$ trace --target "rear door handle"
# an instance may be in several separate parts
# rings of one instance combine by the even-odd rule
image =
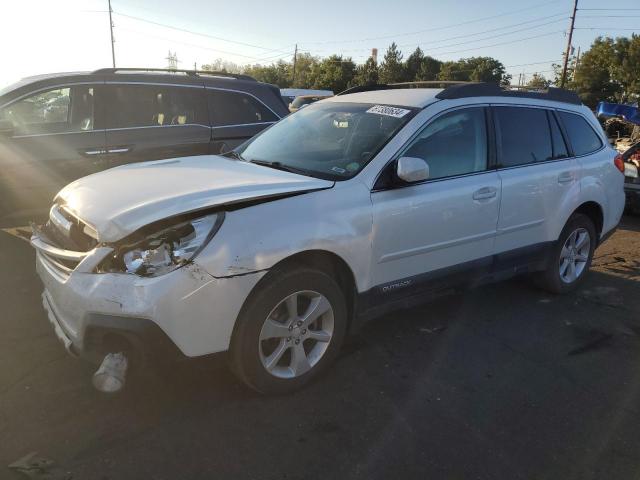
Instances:
[[[113,154],[127,153],[133,149],[130,147],[111,147],[113,148],[107,148],[106,153]]]
[[[574,178],[573,173],[570,171],[566,171],[559,174],[558,179],[558,183],[563,184],[569,183],[573,182]]]
[[[473,199],[476,200],[483,200],[492,198],[496,197],[497,193],[497,188],[493,187],[483,187],[473,193]]]

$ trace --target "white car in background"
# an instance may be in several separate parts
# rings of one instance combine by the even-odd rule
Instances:
[[[233,370],[250,387],[268,394],[298,389],[333,363],[347,333],[382,312],[416,303],[452,286],[470,286],[523,273],[534,273],[542,285],[556,294],[570,291],[585,278],[595,249],[616,227],[624,209],[623,170],[592,113],[571,93],[551,88],[547,94],[506,91],[489,84],[460,84],[445,89],[393,88],[369,91],[362,88],[313,104],[287,117],[225,156],[180,158],[122,166],[75,181],[58,193],[47,226],[35,228],[32,243],[37,251],[37,269],[44,284],[43,302],[58,334],[70,351],[99,360],[106,353],[124,351],[131,359],[159,344],[173,345],[189,358],[227,350]]]

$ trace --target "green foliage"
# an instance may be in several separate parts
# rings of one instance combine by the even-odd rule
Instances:
[[[395,83],[405,81],[404,72],[404,66],[402,62],[403,55],[394,42],[393,42],[388,48],[384,56],[384,60],[379,69],[379,79],[381,83]]]
[[[425,58],[422,50],[418,46],[416,49],[407,59],[404,66],[404,70],[403,81],[412,81],[416,80],[422,67]]]
[[[589,50],[584,53],[573,73],[573,77],[567,86],[576,89],[585,104],[594,107],[600,100],[625,103],[637,101],[640,96],[640,36],[634,34],[630,38],[622,37],[616,39],[599,37],[594,41]]]
[[[366,85],[376,85],[379,81],[379,76],[378,67],[371,56],[364,64],[357,67],[356,71],[356,75],[352,81],[353,86]]]
[[[429,56],[425,56],[422,60],[420,68],[415,77],[415,80],[430,81],[437,80],[443,64],[444,63]]]
[[[471,57],[455,61],[451,61],[443,63],[438,77],[439,80],[458,81],[492,82],[502,84],[509,84],[512,75],[507,74],[505,67],[500,61],[490,57]]]
[[[331,90],[337,93],[345,90],[351,85],[356,73],[356,66],[351,58],[344,58],[338,55],[332,55],[313,65],[310,74],[310,80],[311,88]]]
[[[546,79],[543,75],[538,73],[534,73],[532,77],[529,81],[526,86],[533,89],[545,89],[549,87],[551,81]]]

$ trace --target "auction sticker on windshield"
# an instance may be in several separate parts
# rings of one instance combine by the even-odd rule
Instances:
[[[371,113],[399,118],[403,117],[410,112],[410,110],[394,107],[380,105],[376,105],[366,110],[366,113]]]

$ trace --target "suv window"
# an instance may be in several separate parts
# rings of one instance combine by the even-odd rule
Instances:
[[[482,171],[487,169],[487,134],[484,107],[478,107],[458,110],[443,115],[427,125],[400,155],[423,158],[429,164],[429,178],[434,179]]]
[[[0,118],[11,121],[14,126],[16,134],[49,133],[65,133],[77,131],[89,131],[94,129],[94,88],[86,86],[75,86],[49,90],[40,92],[11,104],[0,111]]]
[[[224,126],[271,122],[277,121],[278,117],[262,103],[246,93],[210,89],[209,96],[212,114],[213,126]]]
[[[497,141],[500,166],[505,167],[522,165],[554,159],[550,129],[546,109],[519,107],[495,107],[494,111],[497,128]]]
[[[208,114],[204,100],[202,89],[186,87],[135,85],[113,85],[108,87],[107,114],[107,128],[123,128],[196,124],[208,125]]]
[[[602,142],[600,138],[594,130],[582,116],[575,114],[564,112],[559,112],[559,114],[569,137],[569,140],[574,150],[574,154],[578,156],[587,154],[599,150],[602,146]]]

